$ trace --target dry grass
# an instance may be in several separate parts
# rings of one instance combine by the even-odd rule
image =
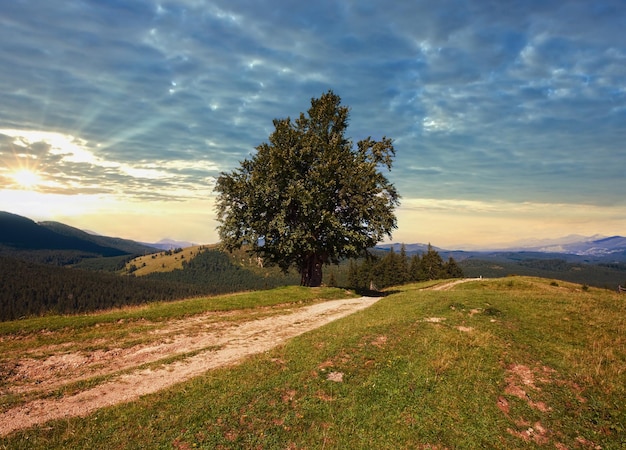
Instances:
[[[141,276],[156,272],[170,272],[177,269],[182,269],[183,265],[183,261],[188,261],[194,258],[201,250],[209,248],[213,248],[216,246],[200,245],[183,248],[182,251],[177,253],[162,251],[151,254],[138,257],[126,264],[125,270],[129,272],[132,265],[138,269],[133,271],[134,275]]]

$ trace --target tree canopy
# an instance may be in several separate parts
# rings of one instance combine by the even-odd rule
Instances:
[[[329,91],[317,99],[313,98],[307,114],[301,113],[298,119],[273,119],[274,130],[269,137],[269,141],[256,147],[256,154],[242,162],[240,167],[229,173],[222,173],[216,184],[217,197],[218,231],[223,246],[230,251],[244,246],[268,263],[275,264],[285,271],[294,266],[301,273],[301,285],[316,286],[321,285],[323,264],[337,263],[340,259],[358,256],[387,236],[397,227],[394,209],[399,203],[399,193],[380,169],[391,170],[395,151],[391,138],[384,137],[378,141],[369,137],[354,144],[345,134],[348,126],[349,108],[341,105],[341,97]]]

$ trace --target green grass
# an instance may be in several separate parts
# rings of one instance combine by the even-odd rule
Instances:
[[[63,329],[77,329],[94,327],[100,325],[128,321],[140,321],[144,320],[156,322],[186,317],[210,311],[225,311],[263,307],[302,302],[309,302],[317,300],[328,300],[351,297],[355,295],[345,290],[337,288],[307,288],[296,286],[287,286],[264,291],[257,291],[223,295],[212,297],[203,297],[167,302],[156,302],[144,305],[111,310],[106,312],[81,315],[54,315],[7,322],[0,322],[0,336],[15,334],[27,334],[43,330],[52,331]]]
[[[423,291],[420,285],[403,286],[368,309],[305,334],[268,353],[252,357],[236,367],[215,370],[193,380],[129,404],[101,410],[87,417],[56,421],[0,439],[0,449],[75,448],[137,449],[141,448],[184,449],[199,448],[330,449],[501,448],[590,448],[617,449],[626,447],[626,301],[616,293],[561,282],[551,286],[551,280],[513,277],[505,279],[483,280],[460,285],[449,291]],[[342,382],[329,381],[330,375],[342,374]],[[259,293],[258,302],[268,293]]]
[[[64,352],[81,352],[87,354],[99,350],[107,351],[113,346],[117,348],[128,348],[136,345],[153,343],[162,339],[167,335],[152,332],[166,327],[168,320],[183,320],[188,317],[209,312],[220,312],[237,310],[245,313],[229,316],[215,315],[214,321],[238,321],[265,317],[281,313],[285,309],[301,304],[356,296],[351,292],[335,288],[321,288],[315,289],[291,286],[271,290],[241,293],[205,298],[196,298],[172,302],[152,303],[144,306],[132,307],[85,315],[41,317],[0,323],[0,412],[35,398],[68,394],[103,381],[121,372],[80,382],[51,393],[34,391],[28,394],[16,395],[3,394],[3,375],[11,372],[11,368],[19,358],[26,354],[31,358],[42,360],[62,348]],[[192,353],[186,353],[176,358],[190,357]],[[159,360],[157,365],[167,361]]]

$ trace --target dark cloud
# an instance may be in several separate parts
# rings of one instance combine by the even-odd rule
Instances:
[[[315,2],[204,0],[81,2],[24,0],[0,5],[0,102],[0,129],[42,131],[74,136],[98,160],[87,163],[60,156],[42,141],[28,143],[28,151],[52,177],[75,181],[57,184],[53,189],[119,191],[122,184],[138,195],[178,198],[185,189],[193,197],[222,170],[230,170],[270,135],[273,117],[294,117],[309,107],[309,99],[333,88],[352,109],[350,135],[355,141],[370,135],[378,138],[385,134],[395,139],[399,159],[391,175],[406,197],[565,201],[622,202],[624,150],[626,107],[626,44],[623,38],[626,10],[621,1],[513,1],[509,2],[459,1],[428,2],[328,1]],[[2,136],[2,158],[16,158],[5,149],[15,140]],[[154,176],[137,176],[149,168]],[[155,165],[163,166],[157,177]]]

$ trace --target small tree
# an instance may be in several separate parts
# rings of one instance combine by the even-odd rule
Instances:
[[[429,243],[428,245],[427,252],[422,256],[420,266],[421,270],[421,274],[420,279],[425,280],[433,280],[441,278],[444,266],[443,260],[438,252]]]
[[[230,251],[244,246],[270,263],[276,264],[285,271],[294,266],[301,272],[301,285],[320,286],[322,279],[322,265],[336,263],[343,258],[357,257],[387,236],[397,227],[394,209],[399,203],[399,196],[395,188],[379,170],[381,165],[390,170],[395,152],[391,139],[384,137],[379,142],[369,138],[359,141],[356,146],[344,136],[348,123],[349,108],[340,105],[340,97],[329,91],[318,99],[312,99],[307,115],[302,114],[294,123],[290,118],[273,120],[275,130],[269,137],[269,142],[258,145],[256,155],[241,162],[241,167],[230,173],[222,173],[216,184],[219,233],[223,246]]]
[[[419,254],[414,254],[411,258],[409,270],[409,277],[411,281],[420,281],[421,271],[421,259]]]
[[[447,277],[452,278],[461,278],[464,276],[463,271],[456,262],[453,257],[449,257],[448,262],[444,264],[444,271],[447,275]]]

